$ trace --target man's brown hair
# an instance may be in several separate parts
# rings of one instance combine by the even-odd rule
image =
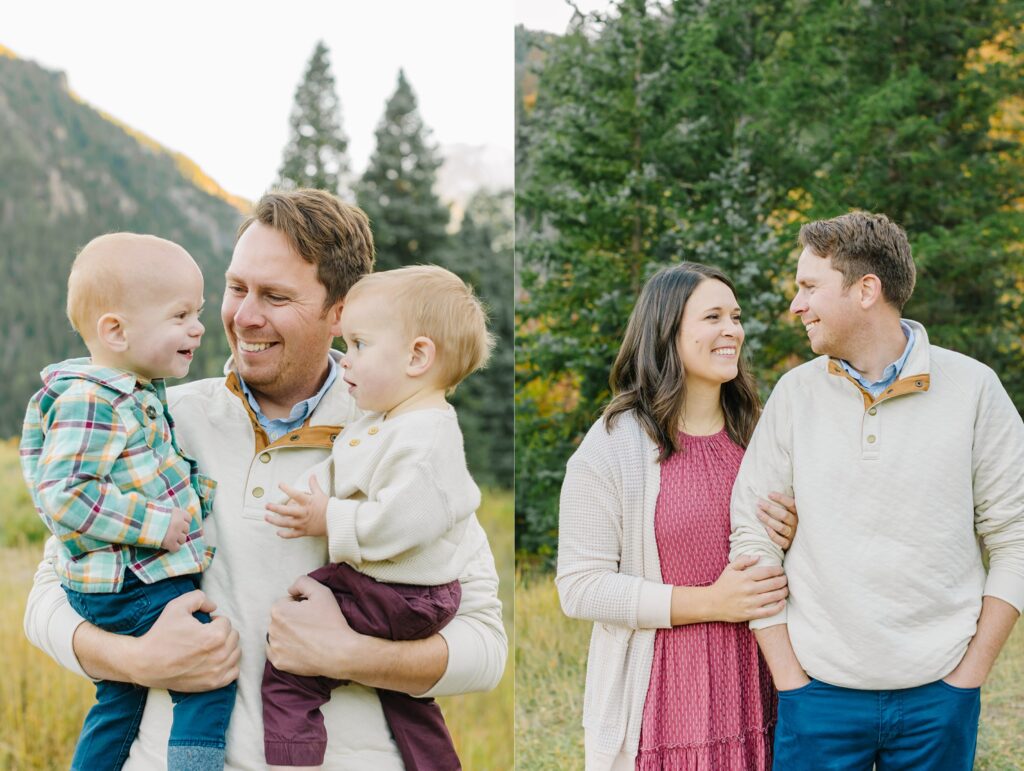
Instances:
[[[867,274],[874,274],[880,279],[884,298],[900,312],[911,296],[915,285],[916,273],[909,243],[905,231],[885,215],[859,211],[855,211],[831,219],[812,222],[804,225],[799,232],[799,243],[821,258],[831,258],[832,267],[844,275],[844,290]]]
[[[239,225],[236,240],[255,222],[259,222],[284,234],[299,256],[317,267],[317,278],[327,291],[324,307],[325,311],[346,296],[349,290],[360,278],[374,270],[374,243],[367,215],[360,209],[323,190],[311,189],[297,189],[289,191],[276,190],[265,193],[255,205],[253,212]]]

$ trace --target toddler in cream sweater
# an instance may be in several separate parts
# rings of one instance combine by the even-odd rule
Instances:
[[[345,382],[365,416],[346,427],[335,440],[330,458],[312,469],[294,486],[280,485],[289,500],[267,505],[267,521],[278,527],[280,537],[326,536],[331,563],[309,575],[332,590],[348,622],[358,633],[398,640],[421,639],[434,634],[455,615],[462,594],[457,578],[474,551],[463,536],[480,502],[480,493],[468,471],[456,414],[445,398],[464,378],[485,364],[492,344],[483,308],[471,289],[452,273],[436,266],[418,266],[367,275],[348,292],[341,321],[347,351],[341,365]],[[318,710],[342,681],[324,677],[302,677],[278,671],[268,661],[262,685],[266,761],[273,766],[315,766],[322,763],[328,737]],[[457,769],[460,764],[436,702],[378,689],[385,716],[407,769]]]

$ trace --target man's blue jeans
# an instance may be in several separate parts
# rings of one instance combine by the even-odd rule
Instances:
[[[961,689],[939,681],[914,688],[882,691],[869,691],[844,688],[814,680],[800,689],[780,692],[774,750],[774,771],[870,771],[873,767],[880,771],[969,771],[973,767],[980,710],[980,689]]]
[[[97,683],[97,702],[86,716],[71,766],[73,771],[120,770],[126,760],[138,730],[148,693],[146,688],[127,683],[101,681]],[[225,734],[235,699],[236,684],[232,683],[222,689],[199,693],[171,692],[174,712],[168,750],[168,771],[221,771],[224,761]],[[181,576],[146,585],[130,571],[126,571],[122,592],[115,593],[82,593],[65,589],[71,606],[84,618],[99,627],[115,633],[140,636],[150,629],[168,602],[199,587],[199,575]],[[198,612],[193,615],[204,624],[211,620],[209,614]]]

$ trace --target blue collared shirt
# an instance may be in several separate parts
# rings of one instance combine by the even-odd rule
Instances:
[[[875,399],[897,379],[909,356],[915,341],[915,336],[911,327],[901,320],[900,325],[907,339],[907,344],[900,358],[886,367],[882,374],[881,379],[872,383],[867,381],[865,377],[845,360],[839,359],[840,364],[848,374],[852,377]]]
[[[254,396],[242,377],[238,375],[239,382],[248,402],[271,443],[288,433],[299,428],[316,407],[323,396],[336,380],[338,373],[338,365],[334,358],[328,354],[329,369],[328,374],[320,390],[313,396],[294,405],[288,418],[270,419],[265,416]]]

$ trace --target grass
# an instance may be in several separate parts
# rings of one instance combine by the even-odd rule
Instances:
[[[500,770],[513,768],[513,730],[514,677],[510,660],[501,681],[495,690],[484,694],[471,694],[439,700],[460,756],[464,769]],[[484,507],[480,513],[481,522],[488,535],[500,579],[499,594],[502,603],[505,626],[511,649],[514,590],[514,501],[511,491],[484,491]]]
[[[4,567],[0,575],[0,661],[4,661],[5,673],[0,679],[0,769],[23,771],[67,769],[85,713],[94,700],[93,684],[64,670],[28,643],[21,628],[25,603],[46,531],[33,509],[18,468],[16,443],[0,441],[0,559]],[[465,769],[487,771],[513,768],[513,678],[510,665],[498,687],[491,692],[441,699],[443,710]],[[510,491],[485,491],[480,520],[488,534],[498,569],[506,630],[511,634],[513,595],[513,500]]]
[[[561,613],[552,575],[544,572],[516,571],[516,768],[520,771],[575,771],[583,769],[582,700],[586,658],[591,627],[589,623],[568,619]],[[1024,653],[1024,626],[1024,622],[1017,626],[995,665],[982,694],[982,708],[975,769],[981,771],[1017,771],[1024,767]]]

